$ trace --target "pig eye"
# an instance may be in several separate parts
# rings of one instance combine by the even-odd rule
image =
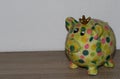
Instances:
[[[79,31],[78,27],[77,29],[76,27],[73,32],[76,33]]]
[[[81,31],[80,35],[81,34],[82,37],[85,33],[85,31]]]

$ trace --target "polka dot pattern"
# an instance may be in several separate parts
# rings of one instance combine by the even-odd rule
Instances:
[[[101,43],[99,42],[97,42],[96,46],[99,47],[101,47]]]
[[[97,54],[98,56],[102,56],[103,55],[102,52],[98,52]]]
[[[87,29],[85,27],[81,27],[81,31],[85,31]]]
[[[109,54],[106,58],[106,60],[109,60],[110,59],[110,55]]]
[[[77,21],[72,18],[66,21],[66,25],[69,29],[69,32],[66,42],[65,50],[70,60],[77,65],[80,66],[86,67],[87,65],[88,69],[92,66],[93,67],[97,67],[105,63],[108,63],[107,65],[109,65],[109,61],[110,61],[112,53],[113,49],[114,51],[115,41],[114,34],[112,30],[110,28],[106,23],[101,21],[97,19],[92,19],[87,25],[81,24],[81,23]],[[70,27],[72,23],[74,26],[71,30],[69,27],[69,25]],[[99,34],[99,31],[101,31],[101,26],[102,28],[102,33],[100,32],[102,34]]]
[[[110,43],[110,46],[114,45],[113,44],[112,40]]]
[[[70,51],[74,51],[74,49],[75,49],[73,45],[70,46]]]
[[[83,47],[86,49],[90,48],[89,47],[89,44],[87,44]]]
[[[96,41],[98,39],[98,35],[95,35],[94,38]]]
[[[109,30],[109,27],[107,26],[105,26],[105,30]]]
[[[90,56],[92,57],[95,56],[95,52],[91,52]]]
[[[89,41],[91,42],[93,39],[93,37],[90,37]]]
[[[79,58],[79,63],[84,63],[84,60],[80,59]]]
[[[106,37],[106,42],[109,43],[110,42],[110,38],[108,37]]]
[[[79,57],[82,59],[86,58],[82,55]]]
[[[84,50],[83,53],[84,56],[86,56],[90,53],[89,52],[88,50]]]
[[[99,47],[97,47],[96,50],[96,52],[101,52],[101,48]]]
[[[101,41],[102,44],[105,44],[106,40],[105,38],[102,38]]]
[[[88,34],[92,34],[92,30],[90,29],[88,29],[87,32]]]

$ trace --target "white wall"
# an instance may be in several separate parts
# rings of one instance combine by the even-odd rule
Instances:
[[[90,17],[101,19],[109,22],[109,23],[115,32],[117,40],[117,49],[120,49],[120,21],[119,23],[120,15],[120,0],[0,0],[0,51],[34,51],[53,50],[64,50],[65,37],[66,37],[67,32],[65,28],[64,21],[67,16],[71,16],[77,19],[81,17],[83,14],[87,16],[92,16]]]

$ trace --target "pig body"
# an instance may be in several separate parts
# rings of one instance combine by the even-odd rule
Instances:
[[[115,35],[110,27],[107,23],[97,19],[93,19],[91,18],[85,19],[85,16],[83,16],[83,18],[79,20],[81,21],[76,21],[74,18],[70,17],[66,18],[66,27],[68,31],[68,34],[66,39],[65,50],[66,54],[70,60],[71,61],[70,66],[72,68],[77,68],[78,66],[85,67],[88,69],[88,74],[92,75],[96,75],[98,71],[97,68],[102,65],[106,66],[107,67],[114,67],[114,64],[112,60],[116,45]]]

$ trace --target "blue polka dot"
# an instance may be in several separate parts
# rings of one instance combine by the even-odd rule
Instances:
[[[90,53],[89,52],[88,50],[84,50],[83,53],[84,56],[86,56]]]
[[[80,59],[79,61],[80,63],[84,63],[84,60]]]

